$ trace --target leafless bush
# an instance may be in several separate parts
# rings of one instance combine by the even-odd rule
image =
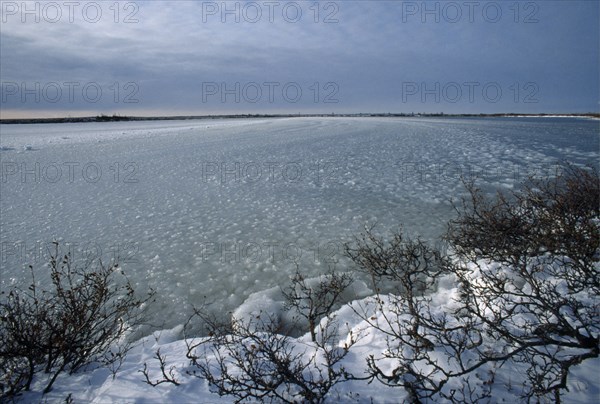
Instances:
[[[450,222],[447,238],[458,254],[464,257],[475,257],[487,259],[513,266],[524,266],[534,257],[546,253],[558,258],[564,256],[571,260],[571,265],[578,265],[580,270],[586,273],[585,280],[594,275],[583,267],[589,267],[597,256],[600,237],[598,222],[600,206],[599,176],[596,170],[579,168],[566,164],[554,177],[528,179],[520,190],[508,193],[498,192],[495,198],[488,198],[472,181],[464,182],[469,194],[456,209],[458,218]]]
[[[232,319],[231,326],[225,325],[207,317],[205,312],[196,309],[195,315],[201,317],[210,330],[209,337],[201,340],[188,340],[188,356],[194,369],[193,374],[206,380],[218,395],[233,396],[237,402],[254,401],[295,403],[299,402],[322,403],[335,385],[347,380],[349,375],[340,362],[347,354],[354,341],[343,347],[336,346],[337,329],[334,320],[321,328],[319,336],[313,344],[304,344],[288,336],[277,333],[276,322],[269,318],[258,317],[250,321]]]
[[[600,310],[598,300],[599,200],[598,176],[597,171],[569,167],[557,177],[529,181],[518,191],[491,199],[472,183],[466,183],[469,196],[458,209],[458,218],[450,223],[447,238],[455,254],[450,261],[421,241],[408,240],[399,233],[387,244],[368,229],[346,252],[360,269],[370,274],[376,287],[384,279],[396,279],[401,286],[395,294],[374,298],[379,308],[375,316],[365,308],[360,314],[373,328],[387,337],[387,350],[382,354],[368,357],[368,369],[371,376],[388,385],[404,386],[415,401],[444,398],[456,402],[489,398],[497,368],[508,362],[522,373],[522,398],[529,400],[549,399],[559,403],[572,367],[599,354]],[[459,297],[441,307],[422,291],[431,283],[449,274],[459,285]]]
[[[600,274],[598,266],[598,256],[600,245],[600,185],[598,171],[566,165],[555,177],[528,180],[520,190],[507,195],[500,193],[493,199],[486,198],[472,183],[467,186],[470,196],[458,209],[459,217],[449,225],[448,238],[457,252],[457,257],[474,265],[469,270],[462,268],[455,272],[463,288],[463,310],[484,324],[487,333],[510,347],[511,360],[525,366],[527,373],[526,397],[553,395],[556,401],[560,401],[560,391],[566,388],[570,368],[588,358],[599,357],[600,307],[598,300],[600,289]],[[503,264],[501,269],[487,266],[485,261],[494,261]]]
[[[163,383],[170,383],[179,386],[180,382],[176,380],[175,373],[175,367],[171,366],[168,371],[166,368],[167,364],[166,356],[160,354],[160,349],[157,349],[154,357],[159,363],[161,374],[160,379],[152,380],[149,374],[148,370],[147,363],[144,363],[144,368],[140,371],[144,376],[145,382],[153,387]]]
[[[64,372],[73,373],[90,363],[99,363],[113,368],[118,367],[129,347],[125,339],[126,335],[140,320],[141,312],[140,307],[152,297],[152,292],[146,297],[141,299],[135,296],[133,288],[116,262],[106,266],[99,261],[95,263],[87,262],[80,268],[74,263],[69,254],[60,256],[58,243],[55,243],[55,249],[50,258],[50,269],[51,287],[47,289],[38,285],[31,266],[32,282],[28,289],[14,288],[2,296],[0,304],[0,391],[3,397],[11,397],[23,390],[30,389],[34,376],[42,372],[49,376],[43,393],[50,391],[58,375]]]
[[[392,284],[400,287],[404,293],[422,294],[433,286],[441,271],[448,266],[448,261],[440,252],[418,238],[415,240],[405,237],[401,230],[393,234],[391,240],[387,241],[374,233],[373,226],[366,229],[361,235],[355,238],[354,243],[345,245],[345,253],[357,266],[358,270],[364,272],[370,277],[377,292],[381,292],[382,284]]]
[[[455,358],[460,362],[466,352],[473,344],[466,336],[465,330],[472,324],[451,324],[450,318],[431,309],[431,299],[424,292],[444,274],[449,272],[450,262],[422,241],[409,239],[398,231],[389,243],[374,233],[372,228],[367,228],[361,236],[356,238],[354,244],[346,246],[346,253],[357,265],[359,269],[371,275],[375,289],[379,291],[381,282],[394,282],[398,287],[395,294],[383,295],[377,294],[374,298],[376,311],[365,307],[357,312],[375,331],[385,336],[388,347],[382,356],[371,355],[367,360],[369,374],[388,386],[403,386],[415,402],[441,393],[444,385],[451,376],[460,376],[446,370],[447,363],[438,363],[432,352],[439,346],[447,351],[441,353],[450,359]],[[386,363],[386,367],[390,367],[391,362],[392,372],[386,372],[380,363]],[[446,345],[452,339],[452,344]]]
[[[312,341],[316,343],[317,337],[316,332],[319,321],[324,317],[330,315],[335,306],[339,304],[342,293],[348,288],[353,281],[352,276],[348,273],[337,273],[332,271],[311,283],[297,269],[291,281],[291,285],[281,290],[286,300],[285,307],[287,310],[294,309],[302,317],[307,321]]]

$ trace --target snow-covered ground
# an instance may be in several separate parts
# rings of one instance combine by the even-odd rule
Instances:
[[[108,370],[103,368],[70,376],[60,376],[52,392],[41,396],[44,379],[39,379],[32,392],[25,393],[22,402],[37,402],[43,400],[50,402],[62,402],[70,394],[74,402],[107,403],[230,403],[234,399],[230,396],[221,397],[209,387],[207,381],[192,374],[199,369],[191,365],[186,355],[188,348],[185,340],[178,339],[183,327],[177,327],[170,330],[162,330],[140,340],[128,354],[121,368],[114,378]],[[369,355],[379,356],[387,350],[386,337],[382,332],[373,329],[369,323],[385,324],[384,311],[389,315],[389,309],[376,304],[372,296],[345,305],[333,314],[339,330],[334,345],[342,349],[352,340],[356,341],[344,359],[338,364],[357,377],[365,377],[366,359]],[[513,403],[522,401],[520,384],[524,381],[523,371],[509,361],[485,367],[473,373],[469,381],[479,388],[486,382],[491,391],[491,402]],[[396,403],[405,402],[408,393],[401,387],[388,387],[376,381],[353,380],[337,384],[327,396],[332,403]],[[600,358],[595,358],[575,367],[569,376],[568,389],[561,398],[568,403],[596,403],[600,393],[597,377],[600,366]],[[451,305],[457,291],[451,278],[441,281],[438,291],[431,296],[435,309],[443,312],[446,305]],[[151,381],[162,379],[159,363],[154,357],[158,349],[165,360],[167,373],[171,369],[173,377],[180,385],[165,383],[152,387],[145,383],[141,370],[146,363]],[[310,333],[306,334],[292,341],[295,350],[302,353],[303,361],[309,362],[317,350],[311,342]],[[246,315],[254,309],[254,315],[264,308],[255,298],[245,305]],[[490,385],[488,379],[490,369],[495,372]],[[201,339],[189,339],[188,343],[198,343]],[[215,363],[215,356],[209,354],[208,360]],[[455,387],[460,390],[460,383]]]
[[[149,311],[151,326],[139,332],[147,337],[130,355],[114,381],[105,370],[59,378],[52,400],[73,392],[74,398],[99,402],[198,402],[219,402],[219,396],[208,393],[206,382],[186,376],[185,344],[181,340],[181,326],[194,306],[210,300],[220,313],[252,311],[252,307],[276,307],[281,304],[278,287],[286,283],[297,264],[307,276],[316,276],[334,265],[336,270],[350,270],[341,246],[366,225],[377,223],[383,234],[402,225],[408,233],[436,241],[453,212],[448,200],[462,194],[460,175],[480,175],[485,186],[510,188],[530,174],[541,175],[552,172],[561,161],[597,164],[600,146],[598,123],[592,120],[565,118],[432,119],[418,118],[294,118],[282,119],[172,121],[0,126],[0,289],[26,281],[27,264],[41,268],[48,256],[46,248],[52,240],[60,240],[77,258],[119,255],[123,268],[137,289],[155,288],[158,298]],[[149,365],[157,345],[177,370],[183,386],[162,385],[154,389],[142,383],[141,366],[147,360]],[[373,383],[349,382],[340,386],[342,392],[360,392],[360,401],[400,402],[405,393]],[[570,400],[584,402],[598,392],[592,380],[599,370],[597,361],[578,368]],[[373,332],[361,339],[346,366],[363,370],[367,353],[381,352],[384,342]],[[358,331],[362,324],[346,307],[339,310],[339,319]],[[347,300],[365,298],[370,292],[367,287],[360,287]],[[165,329],[157,341],[148,332]],[[308,342],[306,334],[297,343]]]

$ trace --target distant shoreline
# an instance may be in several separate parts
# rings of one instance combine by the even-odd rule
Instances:
[[[361,113],[345,114],[341,113],[339,114],[241,114],[219,115],[179,116],[161,116],[157,117],[129,116],[114,115],[110,116],[105,115],[85,117],[39,118],[30,118],[0,119],[0,124],[31,124],[66,123],[109,122],[152,121],[185,120],[231,119],[253,119],[276,118],[319,117],[317,118],[330,117],[406,117],[410,118],[419,117],[467,118],[474,117],[479,118],[494,117],[559,117],[600,119],[600,113],[579,113],[553,114],[547,113],[531,114],[515,113],[471,114],[413,113],[409,114],[403,113]]]

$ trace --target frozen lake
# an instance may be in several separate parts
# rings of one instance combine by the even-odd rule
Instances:
[[[318,275],[334,264],[337,271],[349,269],[341,246],[367,224],[377,224],[382,233],[403,226],[408,233],[434,240],[441,234],[453,212],[448,199],[462,194],[461,174],[481,176],[485,186],[510,188],[528,175],[552,172],[560,161],[598,164],[599,153],[599,121],[564,118],[436,119],[414,118],[292,118],[288,119],[206,120],[0,126],[0,211],[1,241],[0,280],[2,289],[26,278],[28,264],[33,264],[43,278],[42,264],[48,260],[47,247],[52,240],[60,240],[76,258],[119,255],[124,269],[140,292],[150,286],[158,291],[152,322],[158,327],[169,328],[185,321],[191,304],[199,304],[206,298],[228,312],[238,307],[249,294],[286,283],[296,264],[308,275]]]

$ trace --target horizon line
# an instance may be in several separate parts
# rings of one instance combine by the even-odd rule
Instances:
[[[33,123],[61,123],[96,122],[135,121],[168,120],[220,119],[265,118],[315,117],[554,117],[587,117],[600,118],[600,112],[594,112],[534,113],[502,112],[492,113],[465,113],[421,112],[414,113],[396,112],[369,112],[347,113],[331,113],[246,113],[224,114],[192,115],[139,116],[131,115],[121,115],[117,113],[110,115],[103,114],[77,117],[43,117],[21,118],[0,118],[0,123],[6,124]]]

